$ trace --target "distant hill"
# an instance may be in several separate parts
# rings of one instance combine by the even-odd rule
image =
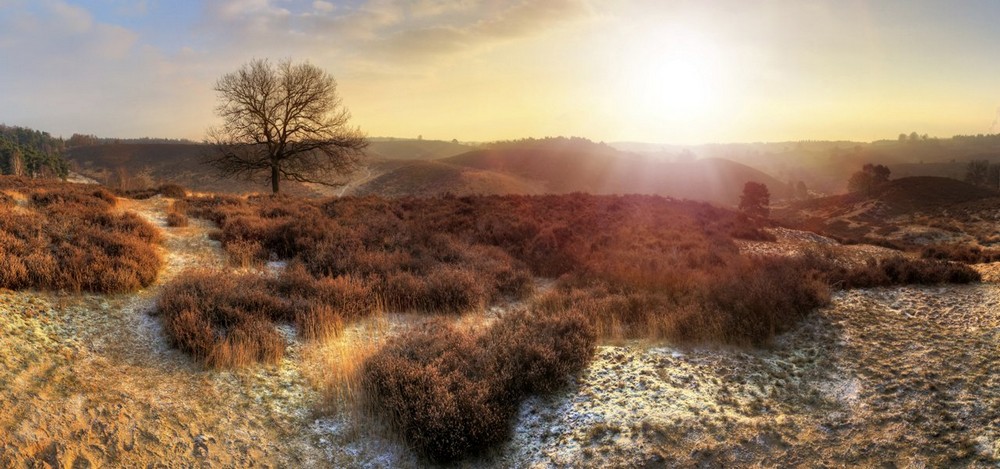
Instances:
[[[130,142],[71,147],[63,154],[79,173],[113,187],[121,186],[123,175],[127,180],[126,185],[138,186],[171,182],[180,184],[192,190],[233,193],[261,192],[269,190],[267,184],[230,179],[220,179],[207,167],[200,163],[207,146],[194,143],[141,143]],[[379,139],[371,142],[366,160],[368,167],[362,169],[357,177],[373,177],[412,161],[445,157],[468,151],[473,147],[450,142],[427,140]],[[295,195],[330,195],[340,192],[336,189],[285,181],[282,190]]]
[[[511,175],[438,161],[417,161],[402,166],[375,178],[350,192],[355,195],[370,195],[374,194],[391,197],[406,196],[425,196],[446,193],[461,195],[475,194],[488,195],[511,194],[539,194],[544,192],[540,184]]]
[[[801,202],[791,205],[793,210],[821,211],[828,217],[838,216],[855,211],[858,204],[875,200],[882,205],[881,211],[883,215],[893,216],[917,213],[932,213],[948,207],[1000,196],[1000,192],[947,177],[919,176],[896,179],[875,188],[871,194],[859,193],[852,193],[826,197]]]
[[[473,150],[474,147],[454,142],[416,139],[396,139],[372,138],[368,150],[369,156],[392,160],[429,160],[449,157]]]
[[[64,154],[76,172],[114,188],[135,189],[169,182],[178,184],[195,191],[229,193],[262,192],[268,189],[267,184],[231,179],[219,179],[211,169],[201,163],[204,153],[208,147],[202,144],[180,143],[117,143],[76,147],[68,149]],[[283,186],[284,191],[297,195],[306,195],[312,192],[303,185],[295,183]]]
[[[641,156],[582,139],[555,138],[502,143],[485,150],[451,142],[420,140],[397,140],[377,139],[371,143],[365,167],[352,177],[350,185],[341,189],[287,182],[282,191],[296,195],[376,194],[390,196],[442,194],[525,194],[587,192],[600,194],[623,193],[645,193],[708,201],[729,205],[737,203],[744,184],[750,180],[768,185],[774,200],[789,197],[787,184],[745,165],[721,158],[710,158],[678,162],[652,156]],[[212,170],[201,164],[207,146],[191,143],[130,143],[76,146],[64,153],[78,173],[114,187],[127,186],[132,188],[174,182],[196,191],[234,193],[267,192],[267,184],[230,179],[219,179]]]
[[[870,193],[852,193],[826,197],[794,203],[772,211],[772,218],[787,226],[814,232],[835,238],[845,242],[858,242],[905,248],[929,244],[964,241],[958,224],[953,221],[956,217],[968,220],[979,219],[986,213],[989,221],[1000,202],[1000,192],[946,177],[921,176],[896,179],[876,188]],[[995,232],[990,221],[989,232]],[[967,217],[970,212],[976,216]]]
[[[623,152],[609,146],[580,139],[559,138],[505,143],[490,149],[476,150],[435,161],[433,165],[425,164],[402,166],[386,173],[359,187],[354,193],[393,195],[439,193],[471,194],[520,193],[524,194],[582,192],[602,194],[644,193],[711,201],[728,205],[737,203],[744,184],[750,180],[768,185],[774,199],[789,197],[790,191],[786,184],[748,166],[718,158],[681,162],[675,162]]]

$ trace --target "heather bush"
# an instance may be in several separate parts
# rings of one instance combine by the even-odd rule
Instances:
[[[745,257],[733,240],[735,234],[765,240],[764,222],[705,204],[650,196],[599,196],[575,195],[410,198],[392,199],[346,197],[321,201],[276,197],[190,199],[191,211],[219,223],[224,248],[237,265],[251,266],[273,257],[293,259],[302,278],[350,277],[388,308],[399,311],[458,312],[481,309],[493,302],[526,298],[534,291],[534,275],[558,277],[555,290],[535,301],[536,307],[550,315],[573,309],[585,315],[602,337],[652,337],[683,341],[715,341],[738,344],[761,344],[791,327],[812,309],[828,302],[829,286],[865,286],[975,279],[960,268],[943,264],[935,267],[896,261],[864,269],[847,269],[829,260],[761,259]],[[314,312],[302,318],[322,316],[327,313]]]
[[[956,283],[961,284],[981,281],[981,275],[967,265],[933,259],[911,259],[899,256],[882,259],[870,259],[862,266],[850,268],[840,267],[831,267],[827,275],[830,283],[845,289],[879,287],[910,284],[929,285],[947,283]]]
[[[188,217],[182,213],[174,212],[168,212],[166,218],[167,226],[172,227],[184,227],[188,226],[189,222]]]
[[[159,194],[163,195],[165,197],[181,199],[187,196],[187,190],[182,186],[177,184],[169,183],[167,184],[161,185],[158,189]]]
[[[934,245],[925,247],[921,252],[921,257],[928,259],[933,259],[960,262],[969,264],[995,262],[1000,261],[1000,250],[964,244],[951,244],[949,245]]]
[[[167,215],[166,220],[167,226],[174,227],[184,227],[188,226],[189,222],[187,215],[188,207],[188,203],[182,199],[173,201],[167,211]]]
[[[15,289],[28,288],[116,293],[135,290],[150,285],[157,277],[162,262],[154,246],[162,240],[160,232],[135,214],[111,212],[116,200],[107,190],[91,186],[0,177],[0,187],[12,191],[25,191],[28,203],[16,210],[0,210],[0,287]]]
[[[279,277],[271,278],[255,273],[234,274],[230,272],[200,271],[184,272],[164,288],[157,302],[157,313],[162,316],[166,333],[176,347],[190,354],[196,359],[211,367],[237,367],[257,363],[274,363],[284,357],[285,341],[274,327],[279,323],[293,324],[299,335],[306,340],[322,340],[339,334],[345,322],[362,318],[372,313],[379,305],[366,285],[350,277],[316,279],[306,272],[303,266],[293,263]]]
[[[772,258],[757,258],[746,261],[727,270],[707,289],[703,304],[708,305],[705,319],[695,319],[710,322],[711,327],[688,327],[679,320],[675,327],[695,332],[689,338],[678,333],[679,339],[706,339],[729,343],[759,345],[765,343],[778,334],[791,328],[815,308],[829,302],[829,287],[821,272],[813,269],[809,263],[802,259]],[[703,333],[708,337],[697,337]]]
[[[361,369],[362,387],[368,407],[387,420],[391,427],[418,453],[432,461],[448,462],[482,451],[508,438],[512,420],[523,399],[532,394],[550,392],[565,384],[568,376],[581,370],[590,361],[597,338],[585,318],[579,314],[567,312],[557,316],[537,316],[522,311],[503,316],[480,335],[459,330],[444,322],[436,322],[418,332],[398,337],[366,360]]]
[[[284,356],[285,342],[270,320],[272,316],[288,316],[291,308],[288,303],[270,294],[265,279],[253,274],[235,275],[228,273],[197,271],[184,273],[176,280],[165,287],[158,300],[157,311],[162,317],[165,330],[173,345],[209,366],[218,367],[239,366],[257,362],[274,363]]]

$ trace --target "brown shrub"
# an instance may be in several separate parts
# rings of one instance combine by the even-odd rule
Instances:
[[[224,243],[224,249],[231,265],[243,268],[260,265],[269,258],[260,242],[240,239]]]
[[[19,289],[29,288],[105,292],[121,292],[134,290],[150,285],[156,278],[162,262],[153,245],[161,241],[160,231],[133,213],[114,213],[109,210],[117,200],[106,190],[91,186],[0,177],[0,186],[30,191],[29,204],[16,211],[0,211],[0,256],[5,261],[0,264],[0,287]]]
[[[270,320],[272,316],[288,315],[290,305],[271,295],[263,278],[252,274],[236,275],[220,272],[194,271],[184,273],[164,288],[158,300],[157,311],[162,317],[165,330],[174,345],[208,366],[219,367],[241,366],[257,362],[274,363],[280,360],[284,354],[285,342]]]
[[[477,278],[472,272],[452,265],[445,265],[432,269],[423,279],[424,287],[422,291],[423,297],[419,303],[419,308],[428,311],[440,311],[458,313],[475,310],[480,310],[485,307],[489,298],[481,279]]]
[[[444,322],[437,322],[416,333],[397,338],[367,359],[362,368],[362,388],[369,408],[384,418],[397,433],[421,455],[433,461],[448,462],[479,452],[508,438],[512,419],[522,400],[531,394],[551,391],[566,383],[566,377],[582,369],[590,359],[597,339],[582,315],[569,313],[558,316],[535,316],[519,311],[503,317],[482,334],[476,335],[455,329]]]
[[[934,245],[925,247],[921,252],[921,257],[928,259],[933,259],[960,262],[968,264],[985,263],[1000,261],[1000,250],[984,248],[977,246],[962,244],[950,244],[948,245]]]
[[[187,190],[182,186],[177,184],[169,183],[160,186],[157,190],[159,193],[165,197],[181,199],[187,196]]]
[[[830,283],[841,288],[864,288],[911,284],[928,285],[946,283],[969,283],[981,281],[981,275],[967,265],[939,260],[913,259],[898,256],[882,259],[871,259],[863,266],[851,268],[831,267],[827,275]]]
[[[189,222],[187,215],[189,205],[187,201],[182,199],[173,201],[167,211],[167,215],[166,220],[167,226],[174,227],[184,227],[188,226]]]
[[[170,212],[167,215],[166,220],[167,226],[174,227],[184,227],[188,226],[189,222],[188,217],[182,213]]]
[[[235,275],[227,272],[193,271],[182,273],[176,280],[165,286],[158,300],[157,311],[163,318],[166,332],[174,345],[210,367],[237,367],[259,362],[274,363],[283,357],[285,342],[275,328],[275,323],[291,323],[305,340],[323,340],[339,334],[345,321],[363,318],[376,310],[378,305],[367,285],[348,277],[315,279],[299,264],[292,264],[278,278],[269,278],[253,273]]]
[[[733,235],[768,240],[763,222],[705,204],[645,196],[598,196],[576,195],[413,198],[390,200],[374,198],[339,198],[317,203],[285,197],[260,197],[247,200],[219,199],[193,202],[205,216],[222,224],[224,245],[242,264],[272,254],[297,259],[316,277],[350,275],[362,280],[393,309],[459,312],[480,309],[491,302],[528,297],[534,289],[533,275],[561,276],[560,290],[583,289],[568,305],[591,317],[597,330],[605,337],[665,337],[680,340],[709,340],[754,345],[791,326],[809,310],[826,301],[827,292],[820,284],[838,270],[835,264],[805,265],[795,260],[746,260],[733,241]],[[921,276],[907,274],[875,283],[920,281]]]
[[[709,322],[713,327],[700,326],[693,336],[687,337],[677,332],[673,333],[681,340],[709,340],[727,343],[760,345],[770,341],[774,336],[791,328],[815,308],[829,302],[829,288],[821,272],[813,269],[808,262],[801,259],[760,258],[735,266],[721,275],[717,282],[710,285],[703,303],[709,305],[705,318],[698,320]],[[675,326],[691,331],[696,329],[675,322]]]

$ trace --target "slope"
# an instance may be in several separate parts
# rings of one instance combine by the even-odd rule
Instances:
[[[502,144],[490,149],[477,150],[436,161],[447,166],[410,165],[398,168],[365,185],[358,193],[376,193],[387,195],[438,193],[446,192],[473,193],[470,180],[474,179],[479,186],[489,188],[477,193],[536,193],[541,192],[554,193],[585,192],[599,194],[624,193],[646,193],[731,204],[737,203],[744,184],[750,180],[768,185],[774,199],[789,197],[789,191],[785,184],[751,167],[723,159],[708,159],[679,163],[621,152],[602,144],[597,144],[581,139],[558,139],[532,140]]]
[[[169,182],[180,184],[195,191],[241,193],[267,191],[267,186],[258,182],[217,178],[211,169],[201,163],[208,147],[202,144],[180,143],[139,143],[131,142],[73,147],[66,151],[65,156],[75,167],[77,172],[113,187],[137,188]],[[445,157],[467,151],[472,147],[450,142],[426,140],[379,139],[372,141],[367,153],[366,166],[354,177],[373,177],[406,164],[410,161]],[[332,195],[329,188],[286,181],[283,185],[283,191],[295,195]]]
[[[439,161],[417,161],[392,170],[367,182],[351,192],[354,195],[379,195],[391,197],[408,196],[424,196],[447,193],[458,195],[538,194],[543,192],[540,184],[510,175],[492,171],[481,170]]]

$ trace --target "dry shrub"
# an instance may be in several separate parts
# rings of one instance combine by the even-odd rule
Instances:
[[[29,191],[28,204],[16,211],[0,210],[0,287],[15,289],[32,288],[116,293],[135,290],[150,285],[157,277],[162,262],[154,246],[161,241],[161,234],[157,229],[133,213],[115,213],[110,211],[117,199],[107,191],[91,186],[0,177],[0,188]]]
[[[166,332],[175,346],[211,367],[236,367],[256,363],[274,363],[282,358],[286,342],[275,329],[276,323],[289,323],[295,326],[299,335],[307,340],[322,340],[339,335],[346,321],[367,317],[377,310],[379,306],[367,286],[350,277],[314,279],[301,265],[293,264],[278,278],[269,278],[254,273],[236,274],[208,271],[191,271],[183,273],[165,287],[158,300],[157,311],[163,318]]]
[[[157,311],[162,317],[165,330],[174,345],[210,367],[236,367],[258,362],[274,363],[283,358],[285,341],[275,328],[269,317],[287,315],[291,308],[287,303],[271,295],[263,278],[252,274],[236,275],[218,272],[196,271],[184,273],[164,288],[158,300]]]
[[[747,259],[732,240],[734,235],[766,239],[763,222],[706,204],[651,196],[600,196],[572,194],[566,195],[411,198],[390,200],[371,197],[312,201],[283,197],[191,199],[193,211],[220,224],[224,248],[243,266],[274,256],[296,259],[313,278],[352,276],[385,301],[386,307],[396,310],[461,312],[480,309],[493,302],[528,297],[534,289],[533,275],[558,276],[558,294],[568,298],[539,306],[555,314],[558,305],[585,313],[603,337],[644,337],[715,341],[739,344],[760,344],[789,328],[812,309],[828,300],[827,284],[876,285],[931,281],[931,268],[887,263],[881,279],[860,280],[865,272],[845,272],[833,262],[810,263],[794,259]],[[964,281],[962,273],[946,274],[934,278]],[[937,270],[953,271],[958,268],[941,266]]]
[[[776,242],[777,240],[776,236],[760,228],[751,226],[738,226],[731,231],[730,234],[733,238],[754,241]]]
[[[182,186],[177,184],[171,183],[162,185],[157,189],[159,193],[165,197],[181,199],[187,196],[187,190]]]
[[[747,261],[728,269],[708,290],[703,303],[710,306],[703,318],[693,320],[709,322],[708,327],[690,327],[682,322],[674,326],[695,332],[689,336],[675,332],[680,340],[698,340],[705,339],[727,343],[759,345],[765,343],[778,334],[790,329],[815,308],[829,302],[829,288],[821,272],[813,269],[808,261],[801,259],[773,258],[761,258]],[[703,334],[708,337],[698,337]]]
[[[187,215],[188,207],[188,203],[184,200],[174,200],[171,204],[167,211],[167,215],[166,220],[167,226],[174,227],[184,227],[188,226],[189,222]]]
[[[168,212],[166,219],[167,226],[172,227],[184,227],[188,226],[189,222],[188,217],[182,213],[172,212]]]
[[[164,197],[180,199],[186,197],[187,191],[183,186],[173,183],[169,183],[154,187],[150,187],[138,189],[122,190],[117,191],[120,195],[131,199],[142,200],[151,198],[161,194]]]
[[[459,330],[444,322],[436,322],[418,332],[397,338],[367,359],[361,370],[363,390],[368,407],[388,421],[391,427],[417,452],[431,461],[448,462],[482,451],[508,438],[512,419],[521,403],[528,395],[552,391],[565,384],[567,376],[582,369],[592,356],[596,338],[585,318],[580,314],[566,313],[556,316],[535,316],[525,312],[516,312],[503,317],[479,335]]]
[[[224,249],[231,265],[238,267],[245,268],[257,265],[261,265],[268,258],[265,251],[259,242],[240,239],[232,241],[224,244]]]
[[[987,248],[965,244],[949,244],[945,245],[935,245],[925,247],[921,252],[921,257],[928,259],[944,260],[964,263],[968,264],[985,263],[1000,261],[1000,250]]]
[[[883,259],[870,259],[862,266],[850,268],[838,267],[831,267],[828,272],[829,282],[842,288],[864,288],[911,284],[928,285],[947,283],[963,284],[981,281],[981,275],[967,265],[933,259],[913,259],[897,256]]]

